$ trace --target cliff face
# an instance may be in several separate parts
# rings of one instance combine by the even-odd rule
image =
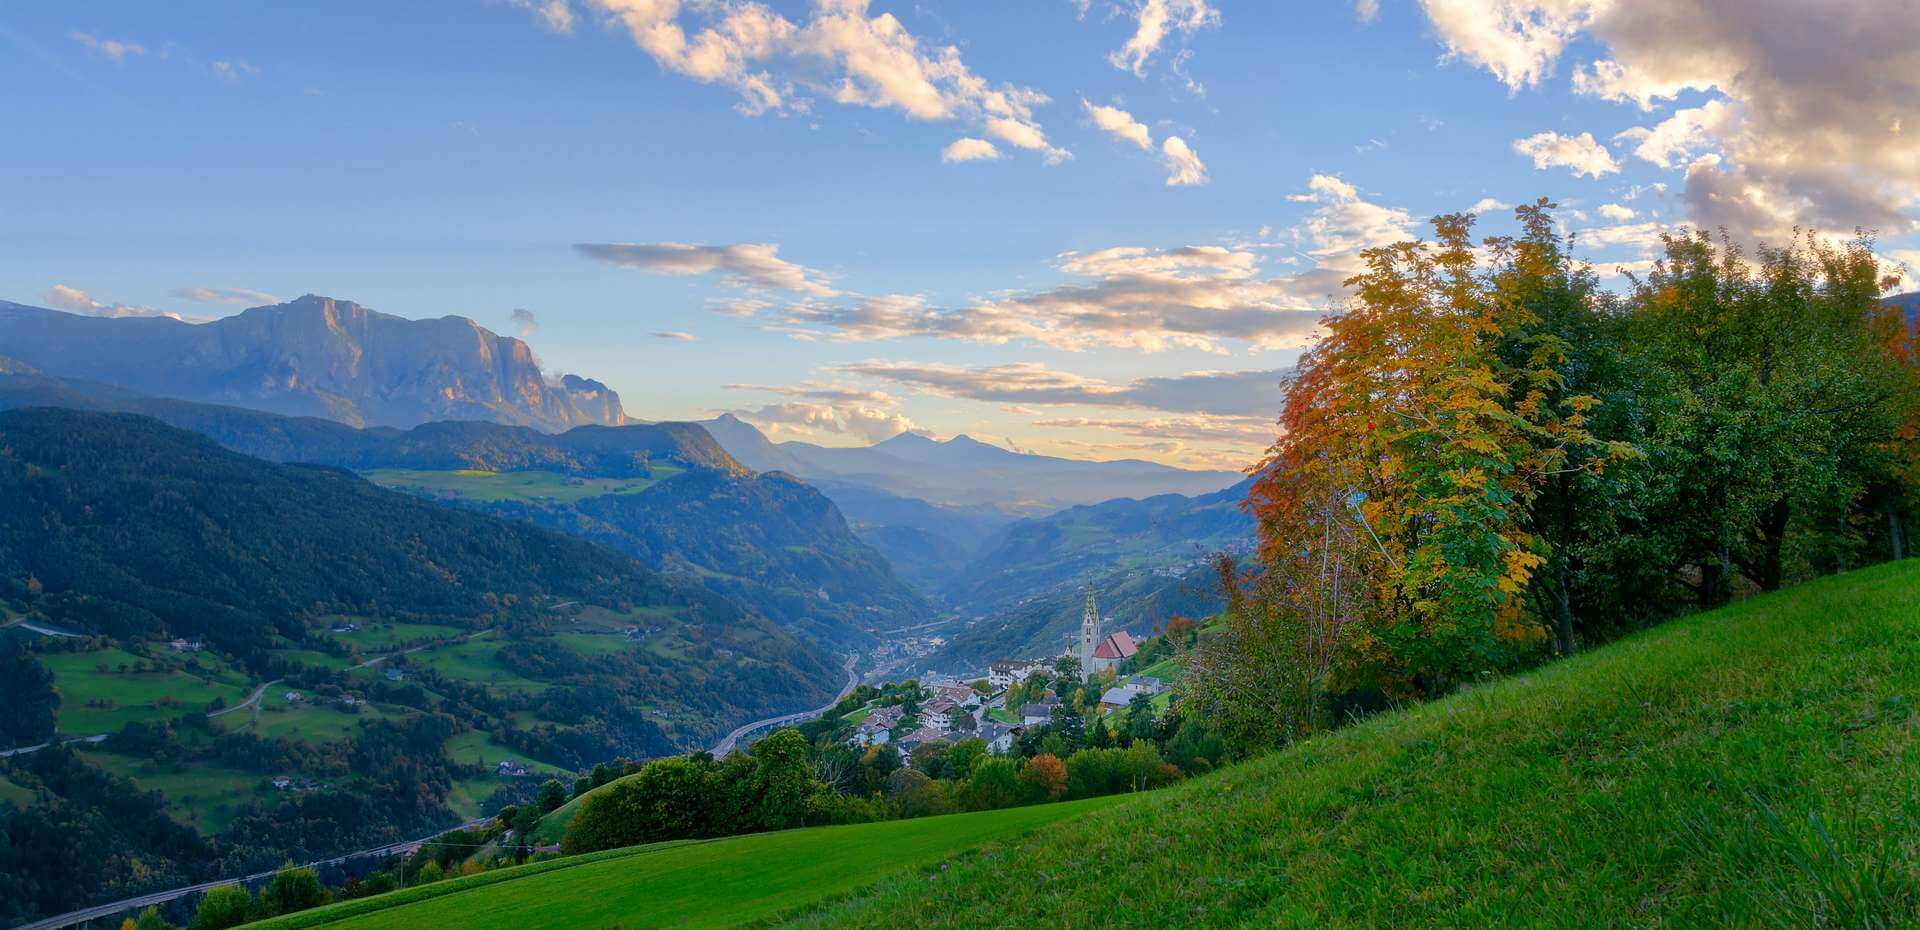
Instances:
[[[618,425],[626,422],[617,394],[595,381],[569,376],[556,385],[547,383],[525,342],[493,333],[465,317],[411,320],[372,311],[352,302],[311,295],[283,304],[253,308],[231,317],[197,325],[163,318],[104,319],[0,302],[0,354],[21,360],[49,374],[93,380],[176,398],[328,418],[359,426],[412,426],[437,419],[486,420],[556,431],[587,424]]]

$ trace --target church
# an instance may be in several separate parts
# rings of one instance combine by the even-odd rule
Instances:
[[[1076,650],[1070,653],[1078,659],[1084,678],[1089,679],[1101,672],[1114,667],[1137,652],[1137,645],[1128,633],[1123,630],[1103,636],[1103,619],[1098,610],[1093,586],[1089,581],[1081,628]]]

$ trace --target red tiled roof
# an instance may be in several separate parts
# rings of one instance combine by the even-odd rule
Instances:
[[[1093,653],[1095,658],[1106,659],[1122,659],[1130,657],[1137,653],[1137,646],[1128,633],[1124,631],[1119,631],[1103,639]]]

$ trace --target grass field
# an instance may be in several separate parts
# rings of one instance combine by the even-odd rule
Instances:
[[[12,803],[23,808],[31,805],[34,799],[34,793],[25,787],[3,777],[0,777],[0,802]]]
[[[514,751],[495,742],[489,733],[478,730],[469,730],[449,738],[445,746],[448,757],[457,763],[478,764],[493,767],[503,760],[511,760],[520,764],[537,774],[567,774],[565,770]]]
[[[159,791],[165,796],[169,813],[176,819],[193,825],[208,835],[223,830],[255,799],[270,799],[277,793],[270,789],[261,792],[260,785],[266,777],[258,773],[203,763],[162,763],[149,759],[86,749],[84,758],[106,770],[133,779],[141,789]]]
[[[656,464],[653,477],[625,479],[571,476],[556,472],[540,471],[495,472],[472,470],[437,471],[402,469],[375,469],[362,473],[368,480],[385,487],[457,496],[464,499],[488,502],[515,501],[552,501],[567,503],[601,495],[638,493],[685,470],[676,466]]]
[[[562,633],[554,635],[554,639],[578,654],[589,658],[602,655],[622,653],[635,647],[636,643],[617,633],[594,632],[596,633]]]
[[[257,930],[325,927],[340,930],[418,930],[429,927],[510,927],[520,930],[600,930],[649,927],[722,928],[763,920],[820,898],[844,893],[897,870],[928,865],[983,843],[1009,838],[1048,823],[1118,804],[1123,798],[1103,799],[911,820],[803,829],[700,842],[658,844],[504,870],[316,910],[252,926]],[[1007,876],[1012,881],[1030,881],[1029,874]]]
[[[209,673],[209,681],[183,670],[179,657],[168,655],[148,660],[117,648],[86,652],[45,654],[39,658],[52,673],[62,701],[57,715],[60,732],[72,735],[87,735],[111,732],[130,722],[168,719],[196,711],[203,711],[217,698],[232,704],[244,699],[249,689],[244,677],[203,652],[195,657]],[[159,665],[156,671],[136,672],[130,670],[142,661]]]
[[[291,688],[281,683],[269,687],[262,697],[258,714],[240,710],[219,718],[219,722],[233,721],[228,726],[233,729],[251,728],[256,735],[267,738],[281,738],[296,742],[323,743],[346,740],[357,732],[361,721],[380,719],[387,714],[376,705],[362,704],[355,713],[335,703],[316,699],[308,692],[301,692],[305,700],[291,704],[285,698]]]
[[[451,626],[411,623],[371,623],[355,618],[334,618],[338,620],[353,622],[359,626],[353,633],[329,634],[341,643],[360,648],[365,655],[374,655],[423,641],[450,638],[466,632]]]
[[[407,658],[411,665],[431,668],[448,677],[485,685],[490,688],[530,691],[545,689],[546,685],[520,676],[508,670],[498,662],[497,655],[500,645],[485,638],[456,645],[413,654]]]
[[[1920,922],[1920,560],[1831,578],[1677,622],[1545,668],[1377,718],[1248,764],[1070,822],[966,860],[939,874],[892,878],[791,922],[800,927],[1583,927],[1906,927]]]

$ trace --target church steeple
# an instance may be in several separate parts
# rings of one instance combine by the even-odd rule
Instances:
[[[1078,656],[1083,677],[1091,677],[1093,670],[1093,656],[1102,635],[1102,623],[1096,600],[1092,582],[1089,578],[1087,586],[1086,597],[1079,643]]]

